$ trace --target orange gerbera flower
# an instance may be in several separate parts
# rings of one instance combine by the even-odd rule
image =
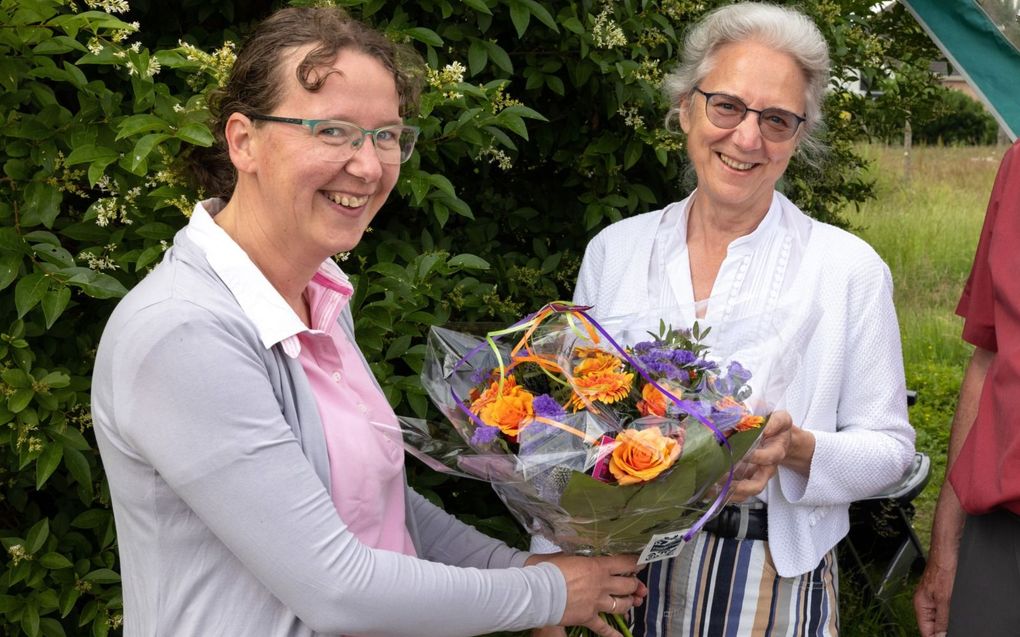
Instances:
[[[573,381],[574,394],[568,402],[575,412],[586,406],[585,399],[590,402],[597,401],[610,404],[622,399],[629,394],[633,381],[634,373],[624,373],[613,371],[602,371],[576,376]]]
[[[665,395],[654,386],[649,383],[643,386],[642,391],[642,400],[637,402],[636,407],[642,416],[648,416],[652,415],[661,417],[665,417],[669,401]]]
[[[581,362],[575,366],[573,372],[575,376],[581,376],[605,372],[616,372],[621,370],[623,366],[622,361],[617,357],[604,351],[592,348],[578,348],[576,352],[581,359]]]

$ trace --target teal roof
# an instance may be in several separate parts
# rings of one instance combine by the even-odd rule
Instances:
[[[958,72],[963,76],[1009,135],[1014,141],[1020,131],[1020,51],[1017,44],[1011,41],[975,0],[900,0],[914,16]],[[1012,31],[1014,25],[1005,25]]]

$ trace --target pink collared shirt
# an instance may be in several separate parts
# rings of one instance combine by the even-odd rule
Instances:
[[[405,523],[403,466],[404,458],[402,443],[397,434],[396,417],[384,396],[379,390],[337,320],[353,293],[353,288],[338,270],[332,272],[324,265],[316,274],[304,292],[310,310],[312,329],[295,335],[300,343],[299,359],[306,373],[316,400],[324,428],[330,467],[332,499],[340,516],[360,541],[369,546],[412,555],[416,554]]]
[[[330,260],[323,262],[304,293],[311,313],[312,329],[307,328],[241,248],[212,220],[224,204],[217,199],[197,204],[186,232],[202,251],[219,278],[223,280],[257,330],[266,349],[280,343],[285,354],[300,361],[310,383],[323,424],[329,459],[331,496],[340,517],[361,542],[371,547],[412,555],[416,554],[406,527],[402,445],[393,412],[337,320],[354,291],[341,269]]]

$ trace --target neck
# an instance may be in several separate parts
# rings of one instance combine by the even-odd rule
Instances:
[[[706,198],[696,196],[689,210],[687,238],[688,243],[697,242],[725,250],[733,240],[751,233],[757,228],[768,212],[768,206],[759,213],[750,214],[745,210],[737,210],[712,205]]]
[[[232,198],[214,220],[241,248],[302,320],[308,323],[308,309],[302,294],[321,263],[308,258],[299,250],[293,249],[286,241],[286,235],[267,222],[270,217],[264,215],[261,208],[236,192]]]

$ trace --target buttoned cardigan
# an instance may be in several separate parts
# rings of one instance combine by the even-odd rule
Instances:
[[[92,405],[97,440],[109,482],[117,532],[124,594],[124,635],[307,637],[317,635],[463,636],[556,623],[565,609],[566,591],[562,573],[551,564],[520,568],[527,554],[480,534],[407,489],[407,523],[420,559],[360,545],[330,501],[327,453],[315,401],[298,360],[260,342],[258,332],[183,229],[161,263],[119,303],[106,326],[97,354],[93,382]],[[340,318],[349,334],[353,334],[350,313]]]

